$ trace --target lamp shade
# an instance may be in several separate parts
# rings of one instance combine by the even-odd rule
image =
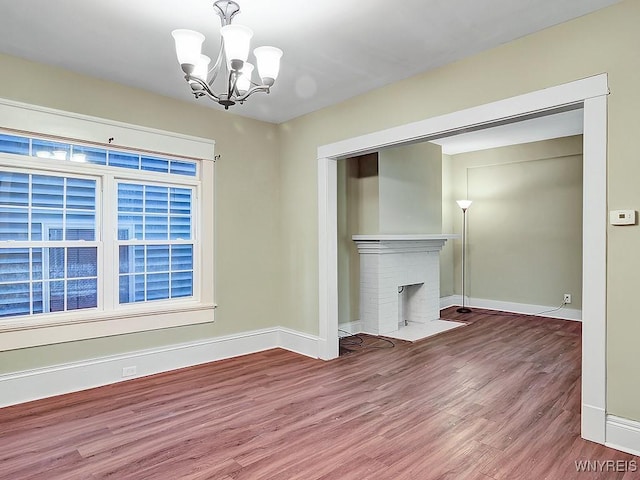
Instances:
[[[176,52],[178,61],[181,65],[187,64],[196,66],[200,59],[202,44],[205,38],[204,35],[192,30],[182,29],[177,29],[172,32],[172,35],[175,41]]]
[[[223,38],[225,54],[228,62],[231,64],[233,60],[239,60],[245,62],[248,57],[250,47],[250,43],[253,33],[251,29],[245,26],[239,25],[227,25],[221,28],[221,34]]]
[[[193,71],[192,76],[196,77],[206,82],[208,74],[209,69],[209,65],[211,60],[208,56],[201,54],[197,62]]]
[[[465,210],[469,208],[472,203],[472,201],[470,200],[457,200],[457,203],[459,207],[463,210]]]
[[[265,79],[270,79],[275,80],[278,76],[280,65],[280,60],[283,54],[282,50],[275,47],[267,46],[263,46],[255,49],[254,54],[256,58],[259,75],[266,84]]]
[[[241,73],[237,81],[236,86],[239,92],[243,93],[247,91],[251,86],[251,79],[252,73],[254,69],[254,65],[248,62],[245,62],[241,71]]]

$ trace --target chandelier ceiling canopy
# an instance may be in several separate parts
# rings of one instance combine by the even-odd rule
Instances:
[[[237,2],[229,0],[220,0],[213,3],[214,10],[220,18],[222,26],[220,48],[214,65],[210,68],[211,58],[201,53],[204,35],[193,30],[179,29],[172,32],[175,44],[178,61],[196,98],[207,96],[227,109],[237,103],[242,104],[248,97],[257,92],[269,93],[270,87],[274,84],[279,72],[282,50],[271,46],[261,46],[253,50],[260,79],[259,84],[252,80],[254,65],[248,61],[251,40],[253,33],[251,29],[245,26],[232,23],[233,18],[241,11]],[[220,88],[218,94],[214,88]]]

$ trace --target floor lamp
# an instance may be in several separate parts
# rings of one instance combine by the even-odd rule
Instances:
[[[467,224],[466,213],[472,202],[473,201],[467,200],[457,200],[458,206],[462,209],[463,215],[462,243],[462,306],[455,311],[462,313],[471,313],[471,309],[465,306],[465,296],[466,274],[466,238]]]

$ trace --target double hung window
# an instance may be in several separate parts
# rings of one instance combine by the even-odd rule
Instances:
[[[117,192],[118,210],[119,300],[121,304],[171,298],[191,297],[193,293],[193,255],[194,245],[192,235],[192,189],[165,185],[119,182]]]
[[[5,317],[46,313],[97,307],[98,279],[98,249],[96,219],[96,205],[98,201],[98,179],[75,176],[63,176],[16,172],[3,169],[0,173],[0,276],[0,316]]]
[[[0,133],[0,323],[31,316],[45,323],[53,316],[68,315],[73,311],[90,310],[108,313],[134,307],[199,300],[199,269],[197,261],[199,252],[198,195],[200,184],[198,161],[174,158],[92,145],[69,143],[32,136]]]

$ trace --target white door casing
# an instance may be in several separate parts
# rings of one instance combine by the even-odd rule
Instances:
[[[497,122],[514,121],[526,116],[549,113],[571,106],[582,106],[584,111],[583,190],[583,263],[582,400],[581,437],[601,444],[605,444],[606,403],[606,292],[607,164],[607,109],[608,79],[606,73],[475,107],[324,145],[318,147],[318,194],[319,296],[319,357],[326,360],[338,357],[337,197],[337,160],[376,151],[382,148],[442,137],[469,127],[488,126]]]

